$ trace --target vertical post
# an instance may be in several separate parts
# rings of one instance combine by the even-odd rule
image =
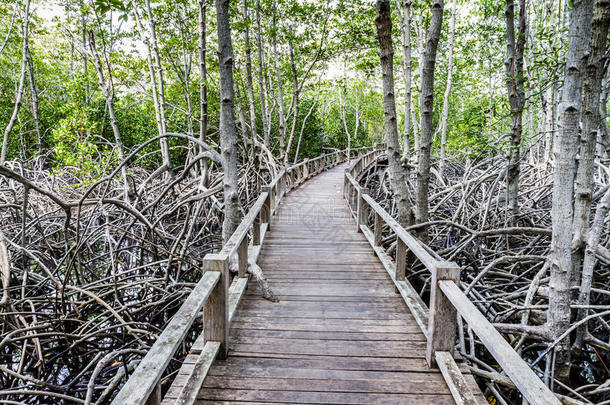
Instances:
[[[246,275],[248,264],[248,237],[246,234],[242,240],[237,250],[238,258],[238,277],[245,277]]]
[[[429,367],[437,367],[435,357],[435,351],[446,351],[453,355],[454,351],[457,325],[457,311],[439,287],[438,282],[441,280],[450,280],[457,283],[459,279],[460,269],[454,262],[437,262],[436,268],[432,272],[428,327],[426,357]]]
[[[145,405],[160,405],[162,400],[162,393],[161,384],[162,383],[158,382],[148,398],[145,403]]]
[[[395,280],[400,281],[405,280],[406,258],[407,249],[406,245],[402,239],[397,235],[396,257]]]
[[[362,232],[360,225],[366,225],[368,214],[366,203],[364,199],[364,195],[368,194],[368,190],[365,188],[361,188],[358,193],[357,217],[357,232]]]
[[[261,224],[260,217],[261,213],[257,214],[254,220],[252,230],[252,234],[253,246],[257,246],[260,245],[260,234],[261,228],[260,230]]]
[[[346,175],[347,171],[347,168],[344,172],[344,180],[343,195],[345,199],[349,202],[348,197],[348,191],[349,183],[348,179]]]
[[[266,198],[260,213],[262,223],[267,223],[268,225],[267,231],[268,230],[270,229],[269,223],[270,225],[271,209],[271,195],[269,186],[264,186],[260,189],[262,193],[266,192],[268,193],[267,198]]]
[[[383,222],[382,224],[381,216],[376,212],[375,211],[374,228],[374,246],[379,246],[381,245],[382,233],[382,228]]]
[[[203,327],[204,343],[210,341],[216,341],[221,343],[218,355],[218,359],[224,359],[228,356],[229,333],[228,321],[229,321],[228,293],[229,285],[229,263],[228,256],[224,254],[207,254],[204,260],[204,271],[220,271],[220,279],[210,294],[204,305],[203,318]]]
[[[304,161],[303,167],[304,169],[303,179],[306,180],[309,176],[310,172],[309,167],[310,163],[308,158],[307,157]]]

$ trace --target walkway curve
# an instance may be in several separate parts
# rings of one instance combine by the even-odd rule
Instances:
[[[238,308],[230,329],[231,341],[228,360],[215,360],[199,392],[196,403],[288,403],[381,404],[455,404],[440,371],[428,369],[425,358],[426,339],[395,288],[392,281],[362,234],[356,232],[356,224],[342,196],[344,164],[313,178],[285,197],[272,221],[259,262],[280,302],[274,303],[264,300],[258,287],[252,282]],[[170,405],[180,391],[197,358],[196,354],[190,354],[162,402]],[[193,353],[202,348],[193,347]]]

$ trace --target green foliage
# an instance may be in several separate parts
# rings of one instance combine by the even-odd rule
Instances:
[[[111,150],[107,147],[100,146],[96,138],[99,133],[100,126],[98,122],[90,120],[87,113],[73,105],[65,106],[68,111],[66,116],[58,122],[51,132],[51,139],[53,143],[53,157],[57,168],[66,167],[73,168],[76,175],[80,176],[84,181],[97,179],[106,173],[105,166],[101,166],[99,161],[108,161],[111,156]]]

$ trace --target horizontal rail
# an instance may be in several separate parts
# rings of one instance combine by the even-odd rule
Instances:
[[[249,265],[255,264],[261,250],[265,232],[270,228],[270,220],[281,200],[288,191],[300,185],[312,176],[337,165],[349,159],[352,153],[366,152],[372,148],[361,148],[349,150],[337,150],[283,169],[265,186],[261,188],[260,194],[229,239],[219,252],[206,255],[203,261],[203,276],[192,291],[112,402],[113,405],[157,405],[160,400],[160,380],[167,366],[203,309],[203,341],[205,349],[197,362],[202,365],[189,376],[189,385],[195,386],[203,379],[215,357],[225,358],[228,352],[229,338],[228,333],[233,316],[247,285],[247,270]],[[238,276],[229,287],[229,268],[232,257],[236,257]],[[191,402],[191,393],[184,392],[179,395],[185,403]]]
[[[181,345],[183,340],[195,319],[191,314],[200,312],[203,305],[219,281],[221,276],[220,272],[206,272],[202,277],[173,318],[155,342],[113,401],[113,404],[142,404],[141,398],[148,398],[156,387],[158,381],[157,377],[159,369],[165,369],[176,351]]]
[[[518,388],[530,404],[560,404],[560,402],[536,374],[532,371],[530,367],[476,307],[453,281],[447,280],[441,280],[438,285],[445,295],[463,318],[470,326],[495,359],[501,365],[503,370]]]
[[[550,405],[561,404],[556,396],[458,287],[460,269],[455,263],[444,261],[407,231],[360,186],[357,179],[381,157],[380,151],[373,151],[352,162],[345,172],[344,197],[357,223],[357,230],[363,233],[389,274],[427,339],[426,358],[431,367],[437,367],[437,359],[442,358],[444,362],[443,367],[448,368],[447,355],[453,356],[455,349],[458,314],[466,321],[527,401],[533,405]],[[431,284],[430,299],[428,308],[406,278],[407,254],[411,254],[419,260],[431,274]],[[382,231],[385,225],[396,238],[396,258],[394,261],[381,245]],[[372,228],[369,223],[372,216],[373,220]]]

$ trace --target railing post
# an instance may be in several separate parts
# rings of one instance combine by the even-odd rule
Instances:
[[[256,216],[253,223],[252,230],[252,234],[253,246],[256,246],[260,245],[260,234],[261,228],[260,230],[261,225],[260,216],[260,211]]]
[[[228,256],[224,254],[208,254],[204,259],[204,271],[216,271],[220,272],[220,279],[210,294],[204,305],[203,318],[203,330],[204,342],[213,341],[221,342],[220,348],[218,354],[218,359],[224,359],[228,356],[229,333],[229,303],[228,299],[229,279],[229,263]]]
[[[435,357],[435,351],[446,351],[453,355],[455,347],[456,332],[457,326],[457,312],[449,300],[440,289],[438,282],[441,280],[450,280],[458,283],[459,279],[460,269],[454,262],[438,262],[436,268],[432,270],[427,340],[426,359],[430,367],[437,367]]]
[[[405,279],[406,259],[407,247],[405,243],[401,238],[397,236],[396,257],[395,280],[400,281],[406,280]]]
[[[308,179],[310,172],[309,165],[310,163],[308,158],[306,158],[304,159],[303,168],[303,178],[304,180]]]
[[[162,383],[158,382],[148,398],[145,403],[145,405],[160,405],[162,400],[162,393],[161,384]]]
[[[363,197],[364,195],[368,194],[368,189],[362,188],[358,191],[357,198],[358,202],[357,209],[357,232],[362,232],[360,226],[365,225],[368,214],[366,207],[366,203]]]
[[[375,211],[374,228],[374,244],[375,246],[379,246],[381,245],[382,235],[382,220],[380,215],[376,212]]]
[[[271,195],[269,186],[265,186],[261,187],[261,193],[266,192],[268,193],[267,198],[266,198],[260,213],[262,223],[267,223],[268,225],[268,231],[270,228],[271,206]]]
[[[245,277],[246,275],[248,264],[248,236],[246,235],[242,240],[237,250],[238,258],[238,277]]]

